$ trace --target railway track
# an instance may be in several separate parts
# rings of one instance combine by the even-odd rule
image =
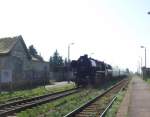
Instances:
[[[112,102],[111,103],[116,99],[114,97],[120,90],[121,89],[125,86],[127,85],[128,81],[129,80],[125,79],[121,81],[107,90],[103,93],[93,99],[82,105],[78,108],[66,115],[63,117],[102,117],[109,107],[106,105],[111,105],[108,103]],[[100,115],[103,114],[102,116]]]
[[[78,92],[81,91],[81,88],[75,88],[73,89],[72,89],[64,91],[51,94],[41,95],[43,96],[37,96],[32,98],[19,100],[10,102],[4,104],[0,104],[0,117],[5,117],[9,115],[13,115],[15,113],[19,112],[23,110],[37,106],[51,101],[64,97]]]

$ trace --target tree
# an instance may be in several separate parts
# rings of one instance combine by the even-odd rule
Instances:
[[[42,56],[40,55],[38,55],[38,53],[36,49],[35,49],[33,45],[30,45],[28,50],[30,55],[31,55],[31,57],[36,59],[40,61],[44,61]]]
[[[32,44],[31,46],[30,44],[29,49],[29,53],[34,56],[37,55],[37,51]]]
[[[63,56],[60,56],[57,50],[56,50],[53,55],[53,56],[50,57],[49,63],[52,69],[55,70],[59,70],[56,68],[61,67],[65,64],[64,63],[62,57]]]
[[[126,68],[126,72],[129,73],[130,72],[128,68]]]

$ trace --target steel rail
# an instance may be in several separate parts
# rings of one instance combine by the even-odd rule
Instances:
[[[111,101],[108,105],[103,112],[99,117],[104,117],[105,115],[111,107],[113,103],[117,100],[117,95],[113,97]],[[120,90],[118,93],[124,90],[127,86],[129,82],[129,80]]]
[[[79,88],[74,88],[72,89],[71,89],[63,91],[52,93],[39,96],[36,96],[31,98],[19,100],[11,101],[5,102],[4,104],[0,104],[0,109],[10,105],[15,105],[17,103],[22,103],[30,101],[39,99],[44,98],[46,97],[55,95],[66,92],[78,89]]]
[[[64,116],[65,117],[74,117],[81,112],[87,107],[91,105],[91,104],[95,102],[99,99],[105,95],[110,91],[123,83],[126,82],[127,79],[124,79],[122,80],[111,87],[104,92],[93,99],[92,99],[89,101],[85,103],[76,109]]]
[[[117,98],[117,96],[114,96],[114,97],[111,101],[103,112],[99,117],[104,117],[106,113],[110,108],[114,102]]]
[[[37,96],[29,99],[25,99],[17,101],[9,102],[10,103],[0,105],[0,117],[4,117],[20,111],[24,110],[28,108],[33,108],[31,107],[37,106],[42,104],[47,103],[51,101],[53,101],[60,98],[76,93],[82,90],[80,89],[82,88],[76,88],[68,90],[55,93],[51,94],[41,95],[43,96]]]

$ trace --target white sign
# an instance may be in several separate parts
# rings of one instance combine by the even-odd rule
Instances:
[[[7,70],[1,70],[1,82],[4,83],[12,82],[12,70],[5,69]]]

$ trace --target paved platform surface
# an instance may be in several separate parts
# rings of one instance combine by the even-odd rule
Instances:
[[[117,117],[150,117],[150,84],[148,84],[139,77],[138,76],[134,76],[131,81],[129,87],[129,88],[123,101],[117,114]]]
[[[148,84],[140,78],[138,77],[133,77],[131,86],[131,90],[129,110],[129,117],[150,117],[150,85]]]

